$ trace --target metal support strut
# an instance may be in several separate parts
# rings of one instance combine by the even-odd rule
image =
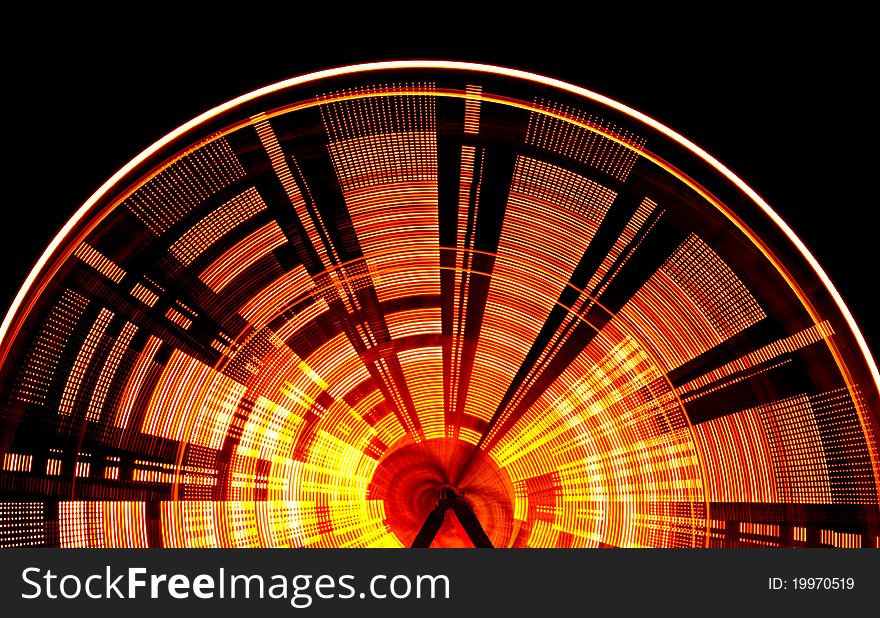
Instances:
[[[451,488],[445,487],[440,490],[440,495],[436,505],[426,518],[411,546],[413,548],[429,548],[444,522],[446,514],[449,510],[458,528],[466,533],[475,548],[492,548],[493,545],[471,507],[464,497]]]

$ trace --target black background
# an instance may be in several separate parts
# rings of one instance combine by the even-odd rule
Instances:
[[[129,16],[42,13],[6,23],[16,33],[4,43],[6,94],[4,234],[0,255],[0,305],[7,306],[39,254],[67,219],[108,177],[155,140],[200,113],[243,93],[284,78],[332,66],[376,60],[422,58],[453,59],[498,64],[538,72],[581,85],[626,103],[675,129],[718,158],[760,193],[784,218],[816,256],[842,294],[874,351],[880,350],[880,322],[875,315],[877,242],[872,218],[877,209],[875,100],[871,94],[876,70],[865,16],[832,13],[788,15],[774,19],[742,7],[705,13],[644,15],[633,5],[612,16],[550,3],[474,16],[472,6],[412,4],[405,12],[367,7],[354,17],[340,4],[313,15],[305,11],[280,14],[270,6],[252,2],[186,19],[172,10],[139,5],[128,7]]]

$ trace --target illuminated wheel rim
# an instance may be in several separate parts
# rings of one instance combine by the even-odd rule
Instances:
[[[713,158],[657,122],[595,93],[546,78],[507,69],[450,62],[393,62],[342,68],[280,82],[212,110],[156,143],[107,182],[72,218],[38,262],[3,322],[0,545],[121,546],[408,546],[445,486],[462,493],[495,546],[878,546],[878,369],[848,310],[809,252],[761,198]],[[466,535],[445,523],[434,546],[467,545]]]

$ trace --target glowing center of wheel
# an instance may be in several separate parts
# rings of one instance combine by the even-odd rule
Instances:
[[[436,505],[441,492],[452,490],[466,500],[496,548],[510,545],[514,532],[512,527],[514,499],[513,488],[507,473],[499,468],[491,458],[471,444],[457,439],[441,438],[418,443],[407,440],[399,442],[381,459],[368,489],[369,498],[384,501],[386,524],[404,545],[410,546],[427,516]],[[432,547],[460,547],[470,545],[457,528],[447,521],[435,537]]]

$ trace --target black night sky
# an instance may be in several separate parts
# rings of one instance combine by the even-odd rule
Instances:
[[[612,20],[573,13],[544,21],[523,17],[511,28],[507,19],[452,19],[442,25],[421,17],[373,22],[355,19],[345,29],[328,20],[277,18],[267,9],[253,22],[233,15],[211,16],[210,23],[180,22],[177,15],[146,15],[137,30],[120,18],[114,29],[73,27],[62,15],[49,25],[24,25],[26,43],[5,54],[8,105],[4,141],[7,186],[0,300],[5,310],[35,260],[67,218],[117,169],[167,132],[209,108],[255,88],[302,73],[338,65],[377,60],[416,58],[456,59],[504,65],[537,72],[585,86],[623,102],[667,124],[710,152],[755,188],[780,213],[818,258],[850,307],[874,351],[880,351],[880,321],[876,316],[876,235],[869,215],[877,208],[875,156],[863,144],[873,142],[875,104],[869,95],[873,72],[866,41],[853,28],[859,18],[819,16],[768,24],[749,15],[707,19],[700,28],[669,28],[661,20],[646,19],[637,27],[629,23],[630,14]]]

